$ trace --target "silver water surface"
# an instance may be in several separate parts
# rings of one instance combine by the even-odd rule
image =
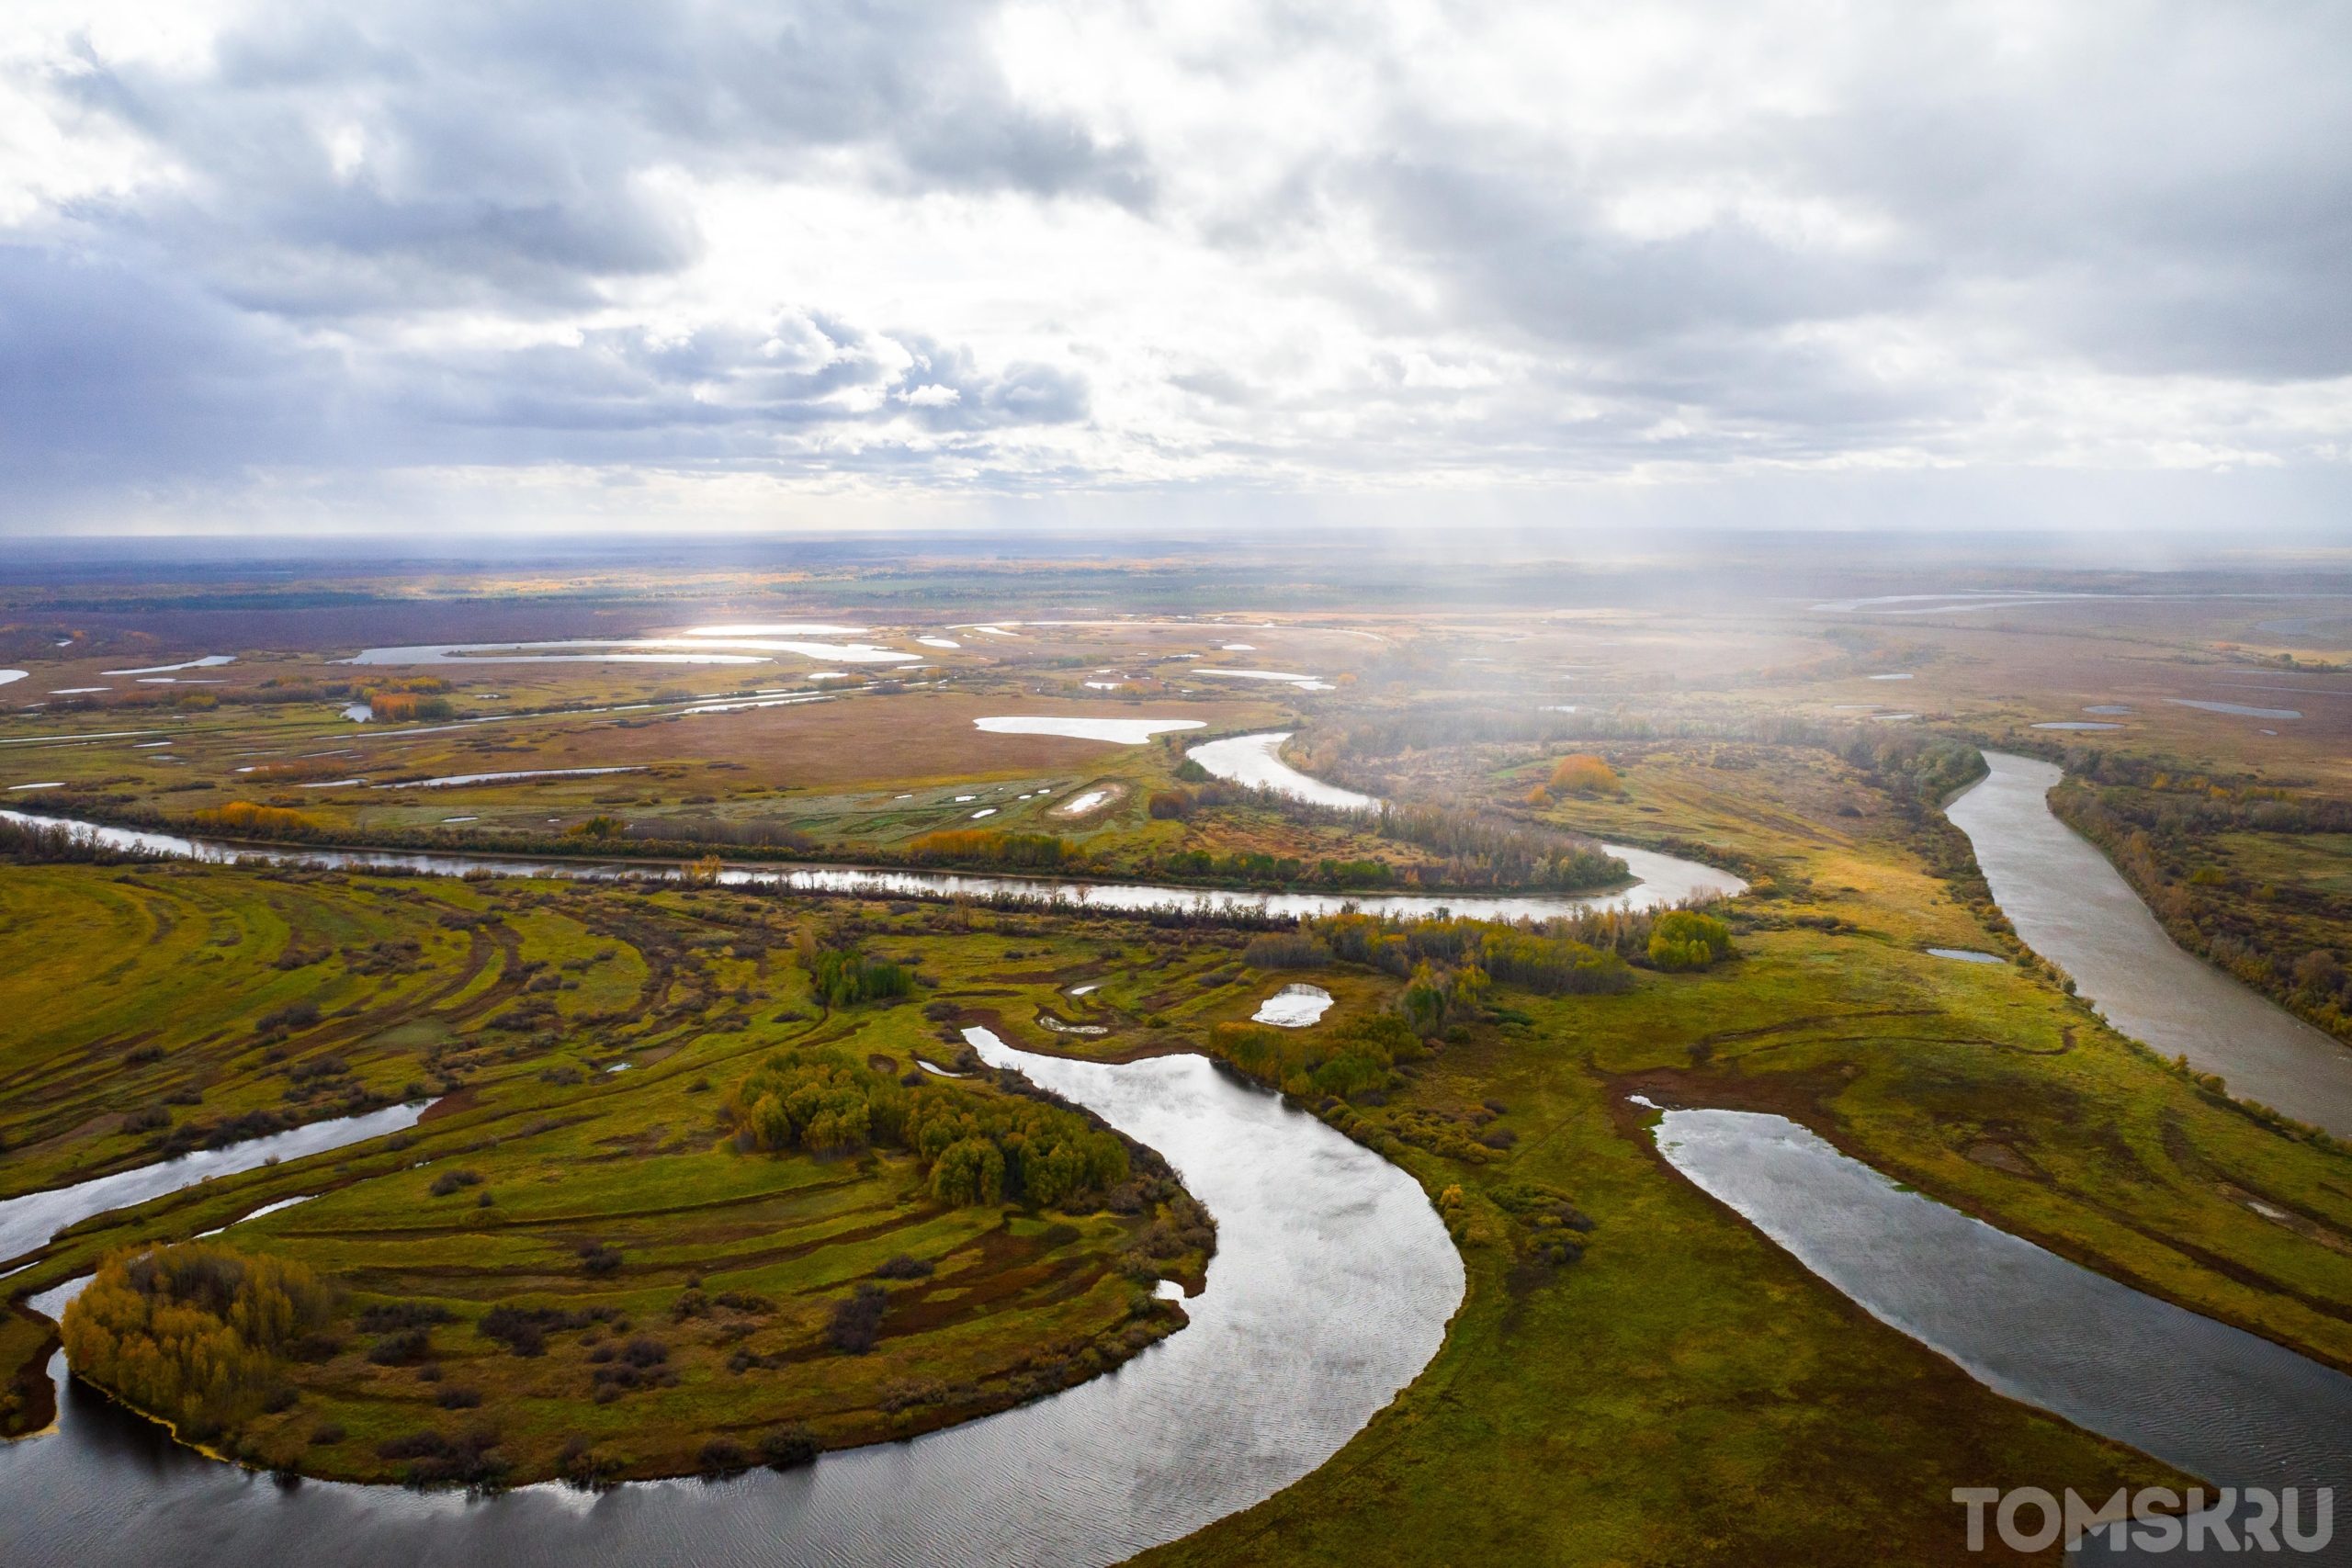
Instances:
[[[0,1262],[44,1245],[61,1228],[110,1210],[130,1207],[211,1178],[255,1169],[274,1159],[293,1159],[401,1131],[415,1124],[430,1102],[418,1102],[356,1116],[316,1122],[282,1133],[252,1139],[215,1150],[204,1150],[74,1184],[0,1201]]]
[[[1823,1279],[1883,1321],[1945,1355],[1987,1385],[2224,1486],[2333,1486],[2338,1499],[2352,1499],[2352,1377],[2246,1333],[2143,1293],[1904,1188],[1785,1117],[1701,1109],[1666,1111],[1657,1134],[1661,1153],[1696,1185],[1736,1210]],[[2050,1484],[2051,1477],[1985,1477],[1985,1485]]]
[[[1642,909],[1669,906],[1702,895],[1736,896],[1747,889],[1744,880],[1727,872],[1654,852],[1604,845],[1642,880],[1631,888],[1591,896],[1549,896],[1268,894],[1135,883],[1069,882],[1051,878],[838,867],[729,868],[718,879],[730,886],[780,886],[792,890],[989,897],[999,894],[1061,900],[1077,907],[1131,911],[1172,908],[1257,912],[1277,917],[1326,916],[1351,908],[1368,913],[1419,918],[1442,911],[1487,919],[1544,919],[1591,908]],[[477,871],[498,875],[610,878],[679,874],[659,863],[571,861],[451,852],[324,849],[269,850],[216,840],[0,810],[0,819],[36,825],[62,825],[107,845],[222,863],[246,859],[361,870],[375,868],[450,874]]]
[[[1995,898],[2026,943],[2072,974],[2081,992],[2111,1024],[2169,1057],[2185,1053],[2195,1066],[2224,1076],[2230,1092],[2352,1137],[2352,1051],[2175,945],[2133,889],[2098,850],[2050,813],[2045,795],[2063,777],[2059,767],[2038,760],[1986,751],[1991,775],[1949,803],[1946,814],[1970,837]]]
[[[1114,1562],[1257,1502],[1317,1467],[1420,1371],[1438,1348],[1465,1284],[1460,1259],[1416,1182],[1370,1152],[1191,1055],[1109,1066],[1033,1056],[973,1032],[984,1058],[1022,1070],[1164,1153],[1220,1222],[1220,1248],[1188,1327],[1113,1373],[1025,1407],[919,1438],[828,1456],[806,1472],[629,1485],[597,1497],[545,1485],[483,1501],[316,1482],[286,1487],[190,1453],[76,1383],[62,1390],[59,1429],[0,1450],[0,1561],[32,1568],[96,1563],[158,1568],[188,1564],[605,1568],[899,1563],[1092,1564]]]

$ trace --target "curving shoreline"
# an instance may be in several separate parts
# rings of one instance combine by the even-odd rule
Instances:
[[[2177,946],[2104,853],[2050,812],[2045,797],[2064,774],[2054,763],[1986,750],[1989,774],[1948,801],[1945,814],[1970,837],[1992,893],[2023,941],[2074,976],[2081,992],[2113,1026],[2169,1057],[2184,1054],[2198,1069],[2223,1074],[2231,1095],[2255,1100],[2341,1137],[2352,1136],[2352,1051]]]
[[[43,1495],[44,1507],[0,1509],[0,1554],[15,1564],[106,1562],[177,1568],[199,1540],[202,1560],[253,1565],[330,1561],[353,1564],[694,1565],[744,1562],[1109,1564],[1251,1505],[1321,1465],[1434,1356],[1466,1284],[1462,1261],[1418,1184],[1401,1170],[1272,1096],[1234,1083],[1201,1056],[1161,1057],[1119,1066],[1066,1061],[975,1040],[990,1065],[1013,1066],[1163,1153],[1220,1221],[1220,1244],[1204,1292],[1186,1303],[1193,1325],[1114,1371],[1038,1402],[913,1439],[830,1454],[807,1471],[638,1483],[594,1495],[543,1484],[487,1499],[314,1481],[286,1486],[192,1453],[81,1383],[61,1379],[59,1425],[0,1451],[0,1496]]]
[[[1287,919],[1340,913],[1342,909],[1419,919],[1442,911],[1485,919],[1541,919],[1599,908],[1642,909],[1664,907],[1703,893],[1736,897],[1748,884],[1732,873],[1648,850],[1603,845],[1640,879],[1631,887],[1590,895],[1289,893],[1132,882],[1102,882],[1006,874],[780,864],[772,870],[729,865],[716,877],[725,886],[772,886],[793,891],[928,897],[1015,897],[1130,912],[1177,909]],[[263,846],[0,809],[0,820],[62,827],[110,847],[221,864],[243,859],[364,871],[377,868],[438,874],[608,878],[684,875],[675,863],[555,860],[488,852]]]

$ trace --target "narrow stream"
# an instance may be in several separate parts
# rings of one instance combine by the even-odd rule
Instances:
[[[1736,896],[1747,885],[1729,872],[1649,851],[1605,845],[1640,879],[1633,887],[1596,895],[1356,894],[1268,893],[1135,883],[1082,882],[1040,877],[818,866],[729,867],[718,879],[726,886],[927,897],[1012,895],[1066,901],[1073,906],[1121,910],[1182,908],[1261,912],[1276,917],[1327,916],[1351,908],[1368,913],[1419,918],[1441,912],[1493,919],[1544,919],[1599,908],[1641,909],[1669,906],[1703,894]],[[664,863],[569,861],[450,852],[326,849],[269,850],[222,841],[0,810],[0,819],[42,825],[62,824],[104,844],[217,863],[244,859],[357,869],[384,868],[456,875],[473,871],[516,876],[612,877],[679,874]]]
[[[130,1207],[210,1179],[257,1168],[274,1160],[299,1158],[404,1130],[415,1124],[430,1102],[392,1107],[359,1116],[322,1121],[213,1150],[204,1150],[57,1189],[32,1192],[0,1201],[0,1264],[46,1244],[57,1230],[107,1211]]]
[[[1017,1067],[1162,1152],[1220,1222],[1220,1247],[1187,1328],[1107,1375],[1032,1404],[915,1439],[830,1455],[803,1472],[633,1484],[596,1496],[546,1484],[488,1499],[314,1482],[282,1484],[198,1456],[62,1373],[57,1429],[0,1449],[0,1560],[16,1568],[183,1568],[187,1564],[585,1568],[722,1568],[735,1564],[1097,1564],[1114,1562],[1261,1500],[1319,1466],[1418,1373],[1436,1351],[1465,1287],[1460,1258],[1416,1182],[1375,1155],[1192,1055],[1110,1066],[1031,1055],[974,1030],[969,1038],[989,1063]]]
[[[2169,1058],[2184,1053],[2199,1069],[2222,1074],[2233,1095],[2256,1100],[2341,1136],[2352,1136],[2352,1051],[2175,945],[2132,887],[2100,852],[2049,812],[2045,796],[2063,776],[2058,766],[2033,759],[1986,750],[1991,774],[1948,804],[1949,818],[1968,835],[1997,903],[2028,944],[2068,971],[2105,1019]]]

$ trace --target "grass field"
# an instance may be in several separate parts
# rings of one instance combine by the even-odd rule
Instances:
[[[412,1134],[226,1179],[74,1227],[16,1281],[19,1294],[87,1269],[101,1253],[153,1240],[187,1239],[288,1197],[307,1201],[230,1230],[231,1240],[307,1261],[345,1293],[347,1314],[412,1302],[452,1316],[392,1369],[367,1359],[379,1337],[343,1329],[338,1348],[283,1372],[300,1404],[249,1423],[223,1440],[255,1461],[372,1480],[401,1473],[373,1445],[434,1416],[450,1388],[481,1396],[474,1419],[497,1421],[510,1480],[556,1473],[566,1439],[583,1439],[601,1474],[671,1473],[697,1468],[703,1444],[800,1420],[830,1445],[871,1441],[981,1413],[1102,1371],[1182,1322],[1147,1289],[1157,1275],[1199,1280],[1202,1243],[1136,1252],[1182,1194],[1165,1182],[1071,1215],[933,1201],[910,1157],[880,1148],[854,1160],[741,1153],[717,1116],[728,1090],[780,1043],[831,1046],[882,1073],[915,1073],[918,1056],[953,1063],[964,1051],[950,1018],[990,1021],[1023,1043],[1042,1043],[1065,976],[1111,968],[1128,948],[1080,931],[1012,948],[938,909],[813,907],[714,893],[173,867],[117,870],[25,867],[0,885],[42,914],[7,926],[9,973],[48,976],[12,998],[37,1024],[17,1054],[5,1169],[13,1191],[76,1179],[197,1143],[349,1111],[407,1092],[444,1097]],[[930,985],[906,1005],[831,1010],[810,995],[802,953],[820,934],[919,964]],[[894,1283],[874,1354],[837,1356],[824,1347],[829,1312],[899,1254],[928,1267],[921,1279]],[[641,1396],[599,1405],[590,1359],[624,1331],[660,1333],[665,1355]],[[516,1358],[468,1326],[498,1303],[580,1315],[546,1357]],[[40,1329],[20,1316],[9,1327],[12,1369],[37,1358]],[[605,1272],[582,1264],[584,1247],[616,1250],[625,1261]],[[914,1093],[989,1094],[986,1077],[951,1089],[922,1084]],[[152,1106],[170,1127],[125,1129]],[[1186,1015],[1217,1004],[1204,994],[1171,1004]],[[1179,958],[1213,968],[1223,948]]]
[[[1492,611],[1362,610],[1319,581],[1283,586],[1297,607],[1210,621],[1116,620],[1069,596],[1138,582],[1136,604],[1197,605],[1183,576],[1088,569],[978,587],[953,573],[857,578],[702,612],[707,620],[889,618],[874,637],[955,638],[924,690],[835,689],[826,703],[686,716],[694,694],[805,683],[805,671],[686,672],[599,665],[448,670],[462,711],[514,716],[475,729],[343,724],[334,706],[28,705],[134,660],[32,636],[0,732],[5,784],[67,780],[97,799],[174,813],[237,797],[297,808],[331,829],[555,834],[589,818],[783,824],[824,844],[890,847],[959,823],[1058,834],[1114,873],[1180,850],[1349,856],[1380,848],[1344,829],[1238,807],[1155,821],[1145,803],[1173,781],[1177,749],[980,736],[972,717],[1017,713],[1197,716],[1211,733],[1284,728],[1335,783],[1720,861],[1757,884],[1736,912],[1738,958],[1700,974],[1640,973],[1625,995],[1547,998],[1514,993],[1377,1102],[1328,1110],[1444,1198],[1470,1287],[1436,1361],[1330,1463],[1278,1496],[1151,1555],[1159,1562],[1851,1562],[1966,1561],[1952,1486],[2165,1483],[2164,1467],[1996,1395],[1857,1309],[1661,1162],[1626,1098],[1781,1111],[1893,1177],[2107,1274],[2339,1367],[2352,1368],[2352,1157],[2266,1126],[2112,1035],[2040,966],[1943,961],[1930,946],[2017,953],[1981,887],[1878,773],[1776,732],[1891,739],[1922,728],[2051,751],[2069,742],[2238,771],[2306,803],[2344,795],[2349,705],[2272,694],[2304,719],[2264,720],[2168,704],[2324,673],[2237,644],[2270,604],[2065,601],[1895,620],[1803,597],[1669,609],[1610,604]],[[288,1371],[299,1403],[234,1434],[255,1462],[385,1479],[381,1438],[495,1420],[511,1472],[672,1473],[702,1466],[703,1445],[801,1420],[836,1445],[922,1430],[1085,1375],[1175,1321],[1142,1317],[1130,1253],[1173,1200],[1130,1213],[941,1208],[899,1153],[831,1161],[738,1152],[713,1114],[732,1083],[784,1043],[821,1039],[896,1070],[961,1060],[960,1029],[984,1025],[1021,1048],[1111,1059],[1198,1048],[1295,975],[1249,970],[1240,932],[933,906],[799,902],[731,893],[164,868],[22,867],[0,874],[0,1007],[21,1024],[0,1063],[0,1196],[98,1174],[262,1117],[311,1119],[422,1091],[446,1097],[400,1149],[380,1143],[221,1181],[78,1228],[11,1286],[36,1291],[126,1244],[195,1236],[273,1201],[308,1198],[226,1238],[305,1258],[345,1286],[345,1314],[406,1301],[447,1310],[412,1362],[379,1367],[355,1327],[337,1355]],[[2224,879],[2188,885],[2277,969],[2341,942],[2342,834],[2183,833],[2179,877],[2210,861]],[[800,930],[922,974],[910,1004],[827,1013],[808,989]],[[934,1271],[897,1281],[870,1355],[823,1349],[831,1305],[902,1250]],[[1550,1268],[1500,1188],[1556,1186],[1597,1222],[1581,1262]],[[495,1302],[604,1314],[518,1358],[473,1326]],[[225,680],[350,681],[322,622],[300,649],[242,658]],[[304,784],[602,765],[639,772],[417,792]],[[1339,998],[1322,1030],[1393,1007],[1400,978],[1342,964],[1312,974]],[[1513,1134],[1510,1148],[1450,1159],[1395,1135],[1411,1119]],[[596,1353],[644,1335],[665,1349],[630,1391],[596,1404]],[[1204,678],[1182,654],[1329,677],[1329,694]],[[1604,755],[1621,787],[1529,801],[1568,751]],[[0,1363],[38,1369],[46,1325],[0,1323]],[[1125,791],[1098,816],[1058,820],[1055,805],[1095,786]],[[1386,750],[1332,739],[1394,723],[1418,731]],[[2099,706],[2114,731],[2038,731]],[[11,1428],[37,1421],[46,1394],[26,1384]],[[618,1251],[612,1275],[585,1270],[589,1242]],[[1198,1251],[1153,1261],[1194,1280]]]

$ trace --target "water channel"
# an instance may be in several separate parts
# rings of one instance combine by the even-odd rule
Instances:
[[[334,1561],[355,1563],[1110,1562],[1247,1506],[1314,1469],[1426,1365],[1464,1289],[1460,1262],[1416,1185],[1377,1156],[1190,1056],[1112,1066],[1031,1055],[974,1030],[971,1040],[991,1065],[1014,1066],[1165,1152],[1221,1222],[1221,1250],[1189,1328],[1115,1373],[1027,1407],[909,1442],[831,1456],[800,1473],[634,1485],[599,1495],[537,1486],[489,1501],[313,1483],[284,1486],[200,1458],[62,1375],[59,1427],[0,1451],[0,1560],[28,1563]],[[1947,1355],[1988,1384],[2228,1486],[2334,1488],[2352,1498],[2352,1379],[2267,1342],[2143,1294],[1904,1189],[1781,1117],[1678,1110],[1658,1129],[1668,1159],[1875,1315]],[[1993,776],[1952,804],[2000,902],[2029,943],[2066,966],[2119,1027],[2231,1076],[2233,1089],[2329,1124],[2329,1066],[2343,1050],[2177,950],[2104,859],[2047,814],[2054,767],[1992,753]],[[1028,879],[797,869],[729,874],[800,886],[983,892],[1053,888]],[[631,868],[343,852],[337,863],[618,874]],[[1733,879],[1681,862],[1654,870],[1621,849],[1657,904]],[[1188,889],[1094,887],[1087,901],[1115,908],[1200,897]],[[226,859],[236,848],[96,829],[122,841]],[[1486,900],[1531,915],[1589,900]],[[2344,1561],[2342,1546],[2295,1562]]]
[[[1654,852],[1607,845],[1610,853],[1626,862],[1636,881],[1633,886],[1590,895],[1376,894],[1272,893],[996,874],[801,865],[728,867],[718,877],[722,886],[938,897],[963,895],[987,899],[1001,895],[1063,901],[1076,907],[1131,911],[1174,907],[1250,912],[1285,918],[1329,915],[1346,908],[1413,919],[1443,912],[1484,919],[1544,919],[1589,908],[1648,908],[1670,906],[1696,897],[1740,894],[1747,884],[1729,872]],[[453,874],[479,872],[500,875],[593,877],[674,876],[680,874],[667,863],[549,859],[451,852],[415,852],[328,848],[285,850],[0,810],[0,819],[41,826],[62,825],[102,844],[219,863],[248,859],[359,870],[380,869]]]
[[[2100,852],[2049,812],[2045,796],[2063,776],[2058,766],[2033,759],[1987,750],[1990,775],[1951,801],[1947,815],[1970,837],[1995,898],[2026,943],[2072,974],[2081,992],[2111,1024],[2169,1057],[2185,1053],[2200,1070],[2221,1073],[2233,1096],[2254,1100],[2342,1136],[2352,1136],[2352,1051],[2174,944],[2135,892]]]
[[[1032,1404],[913,1440],[829,1455],[803,1472],[633,1484],[596,1495],[545,1484],[487,1499],[313,1482],[284,1484],[203,1458],[62,1373],[57,1427],[0,1449],[0,1561],[25,1568],[206,1563],[562,1568],[901,1563],[1093,1564],[1114,1562],[1257,1502],[1313,1470],[1358,1431],[1435,1353],[1465,1284],[1461,1260],[1417,1183],[1377,1156],[1191,1055],[1110,1066],[1034,1056],[974,1030],[971,1041],[991,1065],[1015,1066],[1164,1153],[1220,1222],[1220,1248],[1187,1328],[1110,1374]]]
[[[282,1133],[249,1139],[222,1148],[199,1151],[57,1189],[31,1192],[0,1201],[0,1264],[45,1244],[58,1230],[107,1211],[133,1206],[199,1182],[326,1151],[403,1130],[415,1124],[428,1105],[422,1102],[388,1108],[363,1115],[314,1122]]]
[[[1677,1110],[1665,1112],[1657,1134],[1662,1153],[1693,1182],[1745,1216],[1812,1270],[1884,1322],[1941,1352],[1988,1385],[2223,1485],[2332,1485],[2352,1502],[2352,1377],[2256,1337],[2147,1295],[1921,1195],[1845,1155],[1803,1126],[1777,1115],[1717,1110]]]

